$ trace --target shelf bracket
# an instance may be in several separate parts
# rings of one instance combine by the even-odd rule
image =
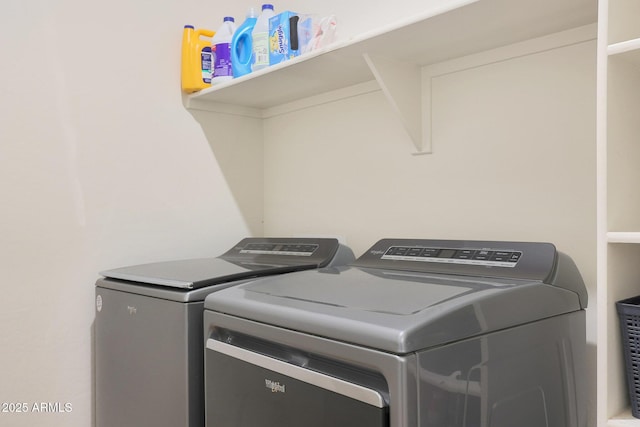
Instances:
[[[373,57],[364,52],[363,56],[386,98],[397,115],[416,148],[418,154],[428,154],[432,153],[430,140],[424,138],[422,114],[422,83],[421,68],[416,64],[378,57]]]

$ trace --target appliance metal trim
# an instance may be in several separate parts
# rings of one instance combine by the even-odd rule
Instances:
[[[322,388],[382,409],[387,406],[381,394],[374,390],[327,375],[285,362],[209,338],[206,344],[207,349],[238,359],[243,361]]]
[[[106,278],[122,280],[139,283],[146,285],[157,285],[175,288],[188,289],[193,289],[194,281],[185,281],[161,278],[157,277],[142,277],[138,275],[125,273],[121,273],[113,271],[101,271],[99,274]]]

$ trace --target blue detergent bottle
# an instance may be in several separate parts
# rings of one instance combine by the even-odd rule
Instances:
[[[240,27],[234,32],[231,45],[231,60],[233,72],[233,77],[236,78],[249,73],[252,71],[253,53],[252,32],[257,21],[258,15],[256,8],[250,7],[246,15],[246,19]]]

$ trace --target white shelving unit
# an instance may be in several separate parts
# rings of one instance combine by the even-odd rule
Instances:
[[[630,412],[619,327],[615,304],[619,300],[640,294],[640,194],[636,187],[640,179],[640,116],[640,3],[636,0],[600,0],[599,5],[597,116],[598,179],[598,356],[598,425],[612,427],[640,427],[640,420],[633,417]]]
[[[300,102],[326,102],[328,92],[339,96],[352,96],[354,92],[370,90],[372,80],[382,90],[414,144],[419,153],[431,152],[430,142],[423,127],[424,108],[422,100],[421,79],[421,68],[427,65],[519,42],[592,23],[596,21],[595,0],[576,0],[568,1],[546,0],[453,0],[409,20],[396,23],[380,30],[359,36],[199,92],[186,98],[186,108],[267,118],[288,104]]]

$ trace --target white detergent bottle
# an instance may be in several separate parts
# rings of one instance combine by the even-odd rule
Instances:
[[[269,66],[269,18],[275,15],[273,4],[262,4],[262,12],[258,18],[252,32],[253,58],[252,70],[255,71]]]
[[[211,82],[213,84],[219,83],[225,81],[231,80],[233,77],[231,58],[231,44],[233,35],[236,29],[233,17],[224,17],[223,23],[219,28],[212,40],[213,68],[213,76]]]

